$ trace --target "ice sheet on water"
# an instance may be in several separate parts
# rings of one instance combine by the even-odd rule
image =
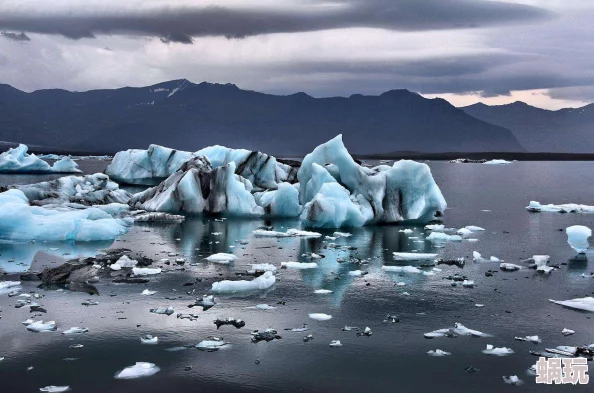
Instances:
[[[529,205],[525,207],[527,211],[534,212],[548,212],[571,213],[594,213],[594,206],[585,205],[581,204],[576,204],[572,203],[556,205],[552,204],[543,205],[537,201],[530,201]]]

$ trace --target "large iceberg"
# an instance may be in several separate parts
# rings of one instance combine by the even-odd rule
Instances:
[[[276,158],[260,152],[256,152],[243,149],[232,149],[221,146],[213,146],[205,148],[194,153],[176,150],[157,145],[150,145],[148,150],[142,150],[134,149],[118,152],[114,157],[106,172],[111,178],[119,182],[144,185],[156,185],[174,173],[187,161],[195,157],[205,157],[213,168],[226,166],[231,163],[235,163],[236,173],[249,181],[257,187],[264,189],[276,189],[279,182],[294,182],[297,170],[289,165],[277,162]]]
[[[36,206],[31,206],[27,197],[21,190],[11,189],[0,194],[0,239],[15,241],[33,240],[56,241],[94,241],[114,239],[127,231],[130,221],[125,219],[113,218],[110,212],[118,212],[127,205],[115,204],[97,207],[90,207],[78,209],[60,208],[52,208]]]
[[[117,154],[107,171],[114,180],[147,184],[160,180],[158,185],[133,196],[128,203],[134,208],[156,212],[179,213],[218,213],[243,216],[268,216],[300,217],[305,226],[334,228],[379,223],[395,223],[405,221],[425,223],[442,216],[446,203],[427,165],[407,160],[397,161],[393,166],[381,165],[372,169],[357,164],[347,151],[340,135],[315,149],[305,157],[298,172],[291,166],[277,162],[276,158],[260,153],[214,146],[192,153],[186,153],[153,145],[147,151],[131,150]]]
[[[51,181],[25,185],[20,185],[5,187],[0,187],[0,191],[15,188],[23,192],[31,204],[41,206],[45,205],[78,204],[86,206],[97,205],[103,205],[113,203],[127,204],[131,196],[127,191],[120,189],[118,184],[110,180],[108,176],[104,174],[98,173],[97,174],[81,176],[67,176]]]
[[[192,157],[175,172],[159,185],[134,195],[129,204],[136,208],[151,211],[197,213],[225,213],[245,216],[250,215],[262,215],[264,212],[263,208],[257,205],[253,196],[250,192],[252,188],[251,182],[235,174],[235,162],[213,169],[205,157]]]
[[[368,168],[358,165],[347,151],[342,141],[343,136],[339,135],[328,142],[319,146],[304,158],[298,173],[300,188],[300,202],[305,205],[302,215],[310,225],[323,227],[356,226],[372,223],[392,223],[404,221],[413,221],[426,222],[442,216],[446,203],[427,165],[408,160],[397,161],[391,168]],[[314,188],[310,183],[322,185],[318,193],[309,201]],[[336,182],[331,182],[329,177],[319,169],[323,166]],[[334,214],[333,221],[328,217]],[[347,192],[340,193],[341,188]]]
[[[0,155],[0,173],[80,173],[82,172],[71,158],[67,157],[63,157],[59,160],[55,162],[53,166],[38,157],[34,154],[28,154],[28,147],[22,143],[18,147],[10,149]]]

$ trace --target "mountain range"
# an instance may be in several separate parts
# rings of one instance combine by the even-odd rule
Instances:
[[[407,90],[392,90],[376,96],[354,94],[349,97],[315,98],[303,93],[282,96],[243,90],[232,84],[192,83],[186,80],[176,80],[145,87],[132,87],[74,92],[55,89],[24,92],[7,85],[0,85],[0,140],[91,153],[110,153],[129,148],[145,148],[151,143],[192,151],[213,144],[256,150],[287,157],[302,155],[338,134],[342,134],[347,147],[355,154],[368,154],[409,151],[433,153],[444,152],[524,152],[525,148],[507,127],[471,114],[473,108],[458,109],[442,99],[428,99]]]
[[[522,146],[531,152],[584,153],[594,153],[594,104],[590,104],[580,108],[567,108],[553,111],[534,107],[522,102],[515,102],[507,105],[490,106],[480,103],[461,108],[468,114],[476,118],[511,130]]]

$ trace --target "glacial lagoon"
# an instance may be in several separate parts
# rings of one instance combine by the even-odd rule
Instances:
[[[164,269],[144,284],[116,283],[104,278],[95,283],[98,295],[59,289],[38,289],[38,282],[22,282],[22,293],[34,292],[44,296],[36,301],[47,310],[39,319],[57,321],[56,332],[32,333],[21,323],[31,317],[28,307],[14,308],[19,298],[0,295],[0,376],[3,392],[34,392],[48,385],[69,386],[75,392],[156,392],[168,389],[179,391],[337,391],[348,392],[396,390],[406,392],[439,390],[449,392],[499,392],[507,388],[528,391],[587,391],[587,386],[538,386],[526,371],[538,358],[528,353],[562,345],[594,344],[591,313],[570,310],[548,301],[590,296],[594,290],[592,252],[577,258],[563,230],[572,225],[594,226],[594,214],[529,213],[525,208],[529,202],[591,204],[594,193],[594,164],[587,162],[517,162],[507,165],[455,164],[436,161],[427,162],[448,204],[442,221],[448,229],[473,225],[485,228],[470,235],[477,241],[431,242],[423,226],[383,225],[338,229],[352,236],[333,239],[335,230],[313,229],[323,235],[317,238],[280,238],[255,236],[253,231],[266,226],[280,232],[302,224],[297,220],[227,219],[212,216],[190,217],[179,223],[137,224],[115,241],[97,244],[29,243],[18,245],[0,244],[0,266],[9,273],[3,280],[18,279],[18,271],[29,267],[35,271],[57,265],[76,254],[91,255],[103,248],[129,248],[136,255],[155,259],[152,266]],[[277,282],[269,289],[245,294],[215,295],[216,306],[204,311],[190,305],[209,292],[214,281],[252,279],[247,273],[253,263],[277,266]],[[465,266],[418,267],[429,274],[384,271],[382,265],[420,265],[394,261],[392,252],[436,253],[443,259],[465,258]],[[424,339],[424,333],[453,326],[456,322],[492,336]],[[138,362],[152,362],[161,370],[150,377],[128,380],[114,379],[117,372]],[[552,256],[549,265],[559,267],[548,274],[537,273],[521,261],[539,253]],[[5,175],[0,175],[0,185],[23,184],[54,179],[59,175]],[[499,262],[474,262],[473,251],[524,267],[516,272],[499,271]],[[212,352],[189,348],[215,335],[230,344]],[[252,343],[252,330],[274,328],[282,338]],[[214,253],[233,253],[238,259],[227,265],[204,260]],[[316,262],[317,269],[279,269],[283,261]],[[79,161],[85,174],[103,171],[107,161]],[[218,328],[212,321],[228,316],[246,321],[242,329],[227,325]],[[511,348],[515,353],[501,357],[482,354],[487,345]],[[458,274],[474,281],[474,287],[452,286],[451,276]],[[505,385],[502,376],[516,375],[525,383],[519,387]],[[372,329],[370,337],[343,330],[345,325]],[[170,316],[151,313],[150,309],[172,306],[176,312]],[[90,329],[86,334],[63,335],[64,330],[78,326]],[[513,339],[536,334],[543,342],[536,344]],[[159,337],[156,345],[142,344],[140,338],[148,334]],[[430,357],[426,352],[437,349],[452,353],[447,357]],[[328,321],[309,318],[315,312],[333,316]],[[177,314],[197,314],[195,320],[177,318]],[[563,328],[573,329],[576,334],[563,336]],[[340,340],[342,347],[329,347],[332,340]],[[252,308],[263,303],[275,308],[268,309]],[[310,330],[295,332],[288,330],[305,326]],[[357,270],[368,273],[362,276],[348,274]],[[140,294],[146,289],[157,292],[149,296]],[[89,298],[98,305],[83,306]],[[324,258],[312,260],[311,252]],[[314,293],[321,288],[332,293]]]

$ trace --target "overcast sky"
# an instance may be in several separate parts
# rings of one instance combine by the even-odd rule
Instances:
[[[404,88],[432,97],[440,96],[459,106],[481,101],[490,104],[499,104],[521,100],[537,106],[554,109],[569,106],[581,106],[594,100],[594,0],[517,0],[499,1],[477,0],[48,0],[0,0],[0,81],[26,91],[48,88],[75,90],[149,85],[173,79],[237,84],[241,88],[281,94],[303,91],[316,97],[357,94],[377,94],[391,89]]]

